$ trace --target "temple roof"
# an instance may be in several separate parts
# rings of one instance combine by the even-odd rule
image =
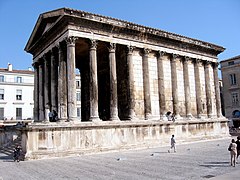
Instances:
[[[217,52],[217,55],[225,50],[225,48],[214,44],[202,41],[184,36],[157,29],[125,21],[110,17],[104,16],[83,11],[71,9],[69,8],[60,8],[62,9],[58,9],[41,14],[40,14],[36,24],[29,39],[25,48],[25,51],[29,52],[32,45],[34,45],[38,40],[38,39],[51,29],[59,21],[65,16],[70,16],[75,18],[79,18],[91,21],[96,21],[100,23],[109,24],[113,26],[132,30],[141,32],[142,33],[150,34],[172,40],[183,42],[191,45],[200,46],[204,48],[211,49]]]

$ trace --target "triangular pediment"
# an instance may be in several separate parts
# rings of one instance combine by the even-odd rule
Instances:
[[[60,9],[58,9],[53,11],[47,12],[39,15],[39,17],[30,37],[24,50],[28,52],[33,45],[37,42],[40,37],[41,37],[57,22],[59,18],[61,18],[64,13],[64,8]]]

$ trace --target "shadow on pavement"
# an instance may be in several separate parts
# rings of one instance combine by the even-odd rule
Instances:
[[[204,164],[200,164],[199,166],[211,168],[216,167],[228,167],[229,166],[229,162],[205,162]]]

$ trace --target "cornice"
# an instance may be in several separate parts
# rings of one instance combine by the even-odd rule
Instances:
[[[62,9],[64,10],[65,15],[67,15],[80,18],[85,19],[92,21],[96,21],[102,23],[109,24],[118,27],[122,28],[129,29],[143,33],[151,34],[157,36],[182,42],[194,45],[199,46],[217,51],[220,53],[224,51],[226,49],[222,47],[214,44],[202,41],[196,39],[173,33],[172,33],[154,28],[149,27],[141,25],[126,21],[114,18],[96,14],[91,13],[83,11],[67,8]]]

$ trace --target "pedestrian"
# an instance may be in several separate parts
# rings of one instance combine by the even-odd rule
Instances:
[[[169,110],[166,114],[166,116],[169,122],[170,120],[171,122],[171,112]]]
[[[176,151],[176,142],[174,136],[175,135],[172,135],[171,139],[170,143],[171,141],[171,145],[169,150],[168,151],[170,154],[170,150],[173,149],[175,153]]]
[[[53,120],[53,112],[50,111],[48,115],[49,117],[49,121],[52,122]]]
[[[239,155],[240,155],[240,136],[238,136],[236,141],[237,147],[237,158],[235,159],[237,159],[236,163],[237,163]]]
[[[172,120],[174,123],[176,119],[175,118],[175,114],[173,112],[172,116]]]
[[[237,144],[236,144],[234,139],[232,139],[231,143],[229,145],[228,150],[230,151],[231,161],[231,166],[235,167],[236,163],[237,151]]]
[[[53,111],[53,122],[56,122],[58,118],[57,116],[59,115],[57,113],[54,109]]]
[[[19,162],[20,160],[21,151],[21,147],[19,145],[15,147],[17,148],[14,149],[13,157],[14,161],[15,161]]]

